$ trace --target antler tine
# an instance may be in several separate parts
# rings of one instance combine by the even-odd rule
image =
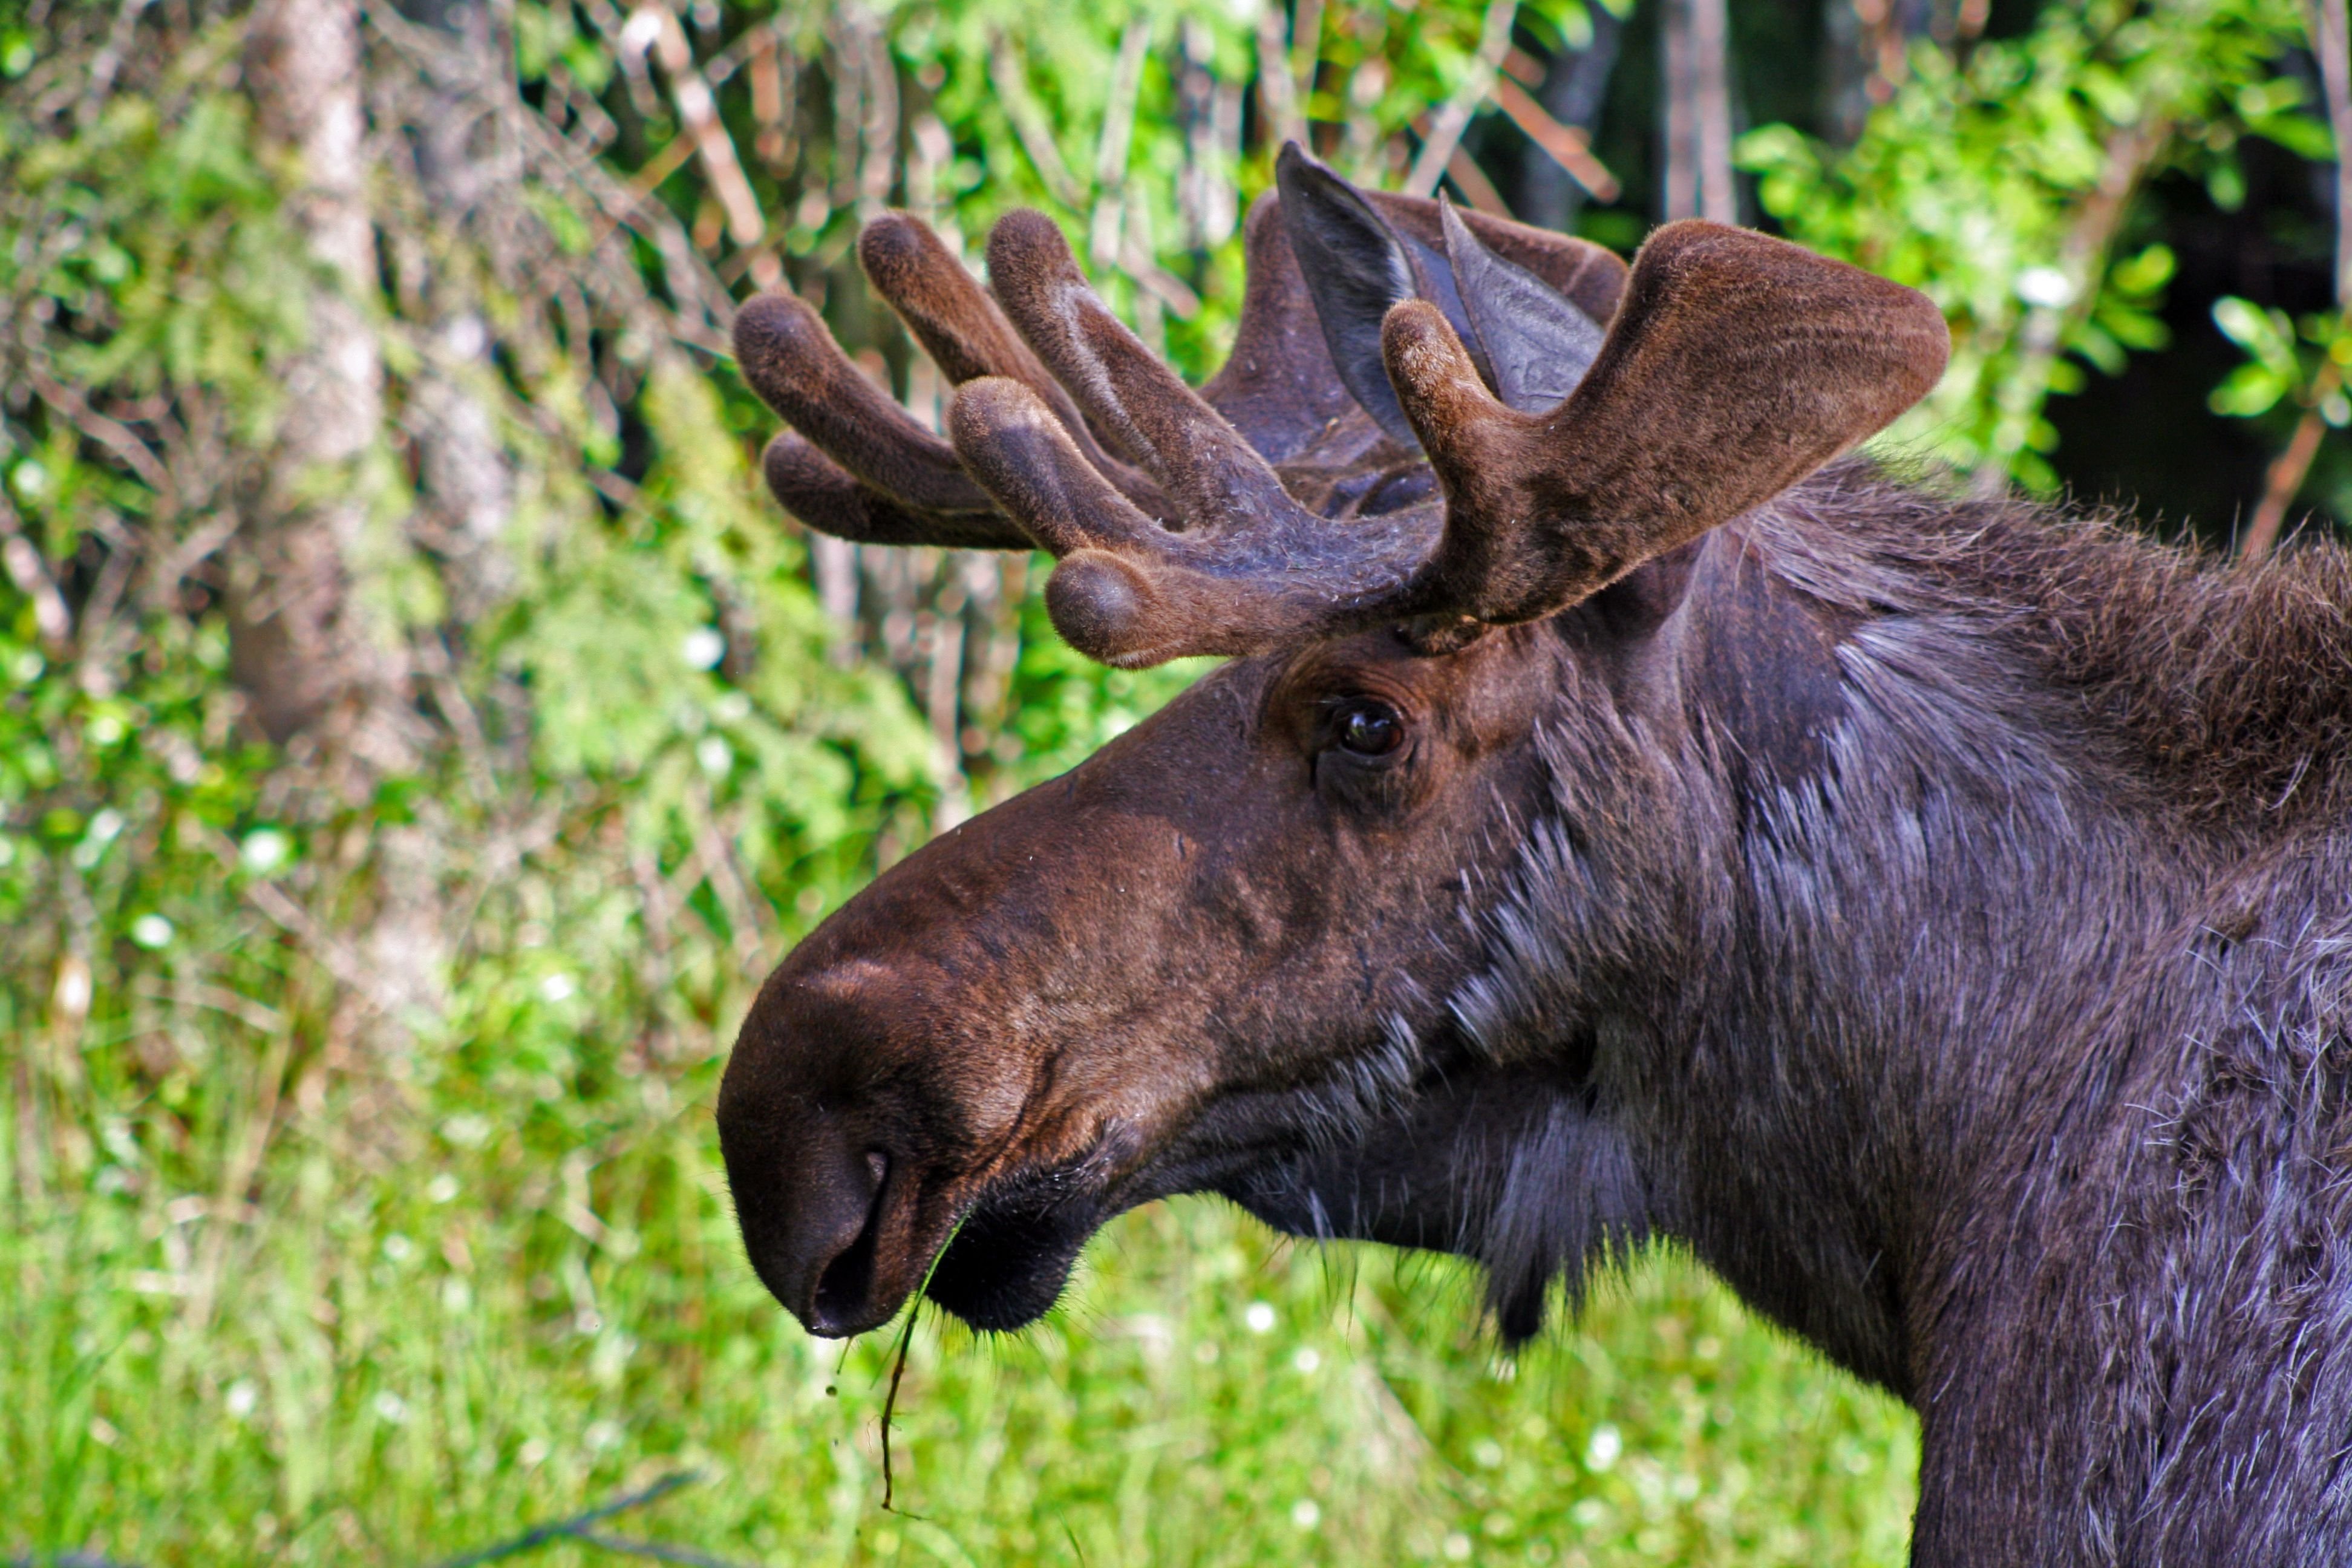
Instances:
[[[1081,453],[1128,493],[1156,500],[1150,483],[1103,450],[1066,390],[1057,384],[986,290],[929,226],[908,213],[890,212],[868,224],[858,239],[859,258],[870,282],[900,318],[954,386],[992,375],[1019,382],[1039,395],[1069,430]]]
[[[1270,539],[1171,532],[1128,500],[1079,453],[1067,430],[1029,387],[1009,379],[986,377],[961,389],[949,415],[954,443],[977,479],[1061,561],[1045,591],[1049,615],[1070,646],[1102,662],[1130,668],[1188,655],[1252,652],[1278,643],[1356,605],[1377,604],[1395,592],[1433,545],[1434,530],[1403,515],[1376,520],[1340,542],[1276,533]]]
[[[821,532],[856,542],[885,545],[927,545],[958,548],[1029,550],[1036,542],[1016,524],[994,511],[947,513],[917,511],[856,479],[798,433],[788,429],[772,437],[762,457],[762,469],[771,490],[790,513]]]
[[[1137,667],[1187,654],[1254,652],[1312,631],[1360,624],[1399,591],[1434,542],[1434,515],[1401,512],[1336,527],[1298,503],[1243,436],[1126,331],[1086,284],[1057,227],[1040,214],[1016,213],[1001,221],[990,238],[991,274],[1008,317],[1091,420],[1141,458],[1177,515],[1159,522],[1118,495],[1030,388],[1006,378],[973,381],[960,391],[949,421],[956,450],[970,471],[1012,516],[1065,560],[1048,585],[1048,610],[1071,645],[1105,662]]]
[[[1886,424],[1931,389],[1949,354],[1942,314],[1920,293],[1754,232],[1687,219],[1658,230],[1637,256],[1620,310],[1599,355],[1573,395],[1545,413],[1519,413],[1493,399],[1444,316],[1420,300],[1398,304],[1384,321],[1383,351],[1390,375],[1447,497],[1443,540],[1399,607],[1416,613],[1444,612],[1490,626],[1534,619],[1579,601],[1646,561],[1760,503]]]
[[[1187,654],[1236,654],[1407,621],[1423,647],[1438,652],[1490,626],[1532,620],[1570,605],[1652,558],[1755,506],[1890,421],[1933,386],[1949,352],[1941,315],[1923,295],[1761,235],[1690,220],[1661,229],[1637,257],[1605,337],[1571,393],[1546,410],[1514,408],[1492,395],[1444,310],[1423,299],[1397,303],[1381,321],[1379,361],[1444,499],[1326,521],[1297,502],[1252,443],[1125,330],[1087,285],[1057,226],[1040,214],[1004,218],[988,243],[996,303],[914,219],[886,219],[863,251],[877,283],[960,387],[950,413],[951,447],[923,430],[847,365],[812,310],[785,295],[756,300],[739,317],[738,349],[748,380],[801,432],[778,437],[765,458],[771,485],[790,508],[824,530],[876,542],[1016,546],[1034,540],[1062,559],[1046,592],[1055,623],[1076,648],[1105,662],[1137,667]],[[1465,218],[1410,208],[1403,217],[1435,227],[1509,347],[1506,394],[1526,405],[1569,381],[1591,353],[1589,323],[1521,321],[1564,285],[1480,252]],[[1260,321],[1258,348],[1283,362],[1213,384],[1240,410],[1332,360],[1276,339]],[[1610,268],[1500,231],[1496,237],[1594,297],[1618,294]],[[1303,299],[1305,285],[1288,272],[1269,276],[1265,302]],[[1088,429],[1140,459],[1147,479],[1106,457]],[[1297,437],[1292,420],[1259,418],[1279,444]]]
[[[998,221],[988,246],[991,278],[1006,312],[1042,361],[1109,439],[1131,452],[1168,494],[1182,527],[1217,530],[1244,521],[1256,530],[1276,520],[1297,526],[1312,518],[1284,491],[1275,472],[1240,434],[1118,322],[1087,284],[1057,226],[1042,214],[1022,210]]]
[[[987,512],[993,507],[989,498],[966,476],[951,448],[873,385],[845,359],[814,309],[791,294],[770,292],[745,304],[735,320],[734,344],[740,372],[761,400],[851,475],[914,511],[932,513]]]

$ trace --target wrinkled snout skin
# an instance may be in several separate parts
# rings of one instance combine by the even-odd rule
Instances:
[[[1558,688],[1559,637],[1531,626],[1494,635],[1446,658],[1416,657],[1391,632],[1228,664],[1076,769],[951,830],[887,871],[806,939],[768,979],[744,1025],[719,1091],[719,1132],[750,1258],[770,1289],[813,1333],[850,1335],[886,1322],[919,1289],[978,1328],[1015,1328],[1052,1305],[1085,1238],[1113,1213],[1176,1191],[1224,1190],[1300,1147],[1316,1087],[1379,1053],[1392,1030],[1433,1027],[1437,1003],[1476,954],[1479,891],[1507,873],[1515,835],[1541,786],[1533,733],[1541,702]],[[1393,714],[1393,732],[1363,720]]]

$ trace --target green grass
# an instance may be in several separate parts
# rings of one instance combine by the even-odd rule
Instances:
[[[1916,1429],[1907,1413],[1755,1322],[1685,1263],[1654,1256],[1511,1363],[1475,1324],[1471,1282],[1454,1266],[1374,1250],[1286,1246],[1221,1205],[1190,1200],[1130,1215],[1098,1238],[1065,1306],[1022,1336],[982,1339],[928,1316],[916,1330],[894,1433],[898,1513],[884,1512],[877,1436],[892,1344],[879,1334],[843,1349],[806,1338],[759,1289],[735,1243],[707,1109],[714,1063],[617,1078],[556,1137],[532,1095],[390,1077],[190,1121],[185,1150],[163,1162],[103,1114],[9,1147],[8,1220],[0,1246],[0,1552],[89,1550],[142,1563],[421,1563],[488,1542],[688,1464],[706,1479],[618,1524],[750,1563],[1898,1563],[1915,1489]],[[258,1171],[249,1207],[212,1197],[238,1163]],[[12,1099],[0,1143],[40,1122]],[[533,1562],[618,1561],[567,1543]]]

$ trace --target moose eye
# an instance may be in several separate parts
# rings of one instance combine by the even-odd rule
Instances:
[[[1356,699],[1340,708],[1334,715],[1333,731],[1339,748],[1351,754],[1363,757],[1378,757],[1393,752],[1403,739],[1403,721],[1394,710],[1385,703],[1367,699]]]

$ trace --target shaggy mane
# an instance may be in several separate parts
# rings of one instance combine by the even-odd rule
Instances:
[[[2157,541],[2115,510],[2061,508],[2013,498],[1985,500],[1952,496],[1948,486],[1895,479],[1861,460],[1847,460],[1789,493],[1766,521],[1773,566],[1807,591],[1857,612],[1942,613],[1992,623],[1984,629],[2027,655],[2053,689],[2075,701],[2093,733],[2110,738],[2112,763],[2201,826],[2262,832],[2342,823],[2352,812],[2352,552],[2325,538],[2308,539],[2251,566],[2197,544]]]

